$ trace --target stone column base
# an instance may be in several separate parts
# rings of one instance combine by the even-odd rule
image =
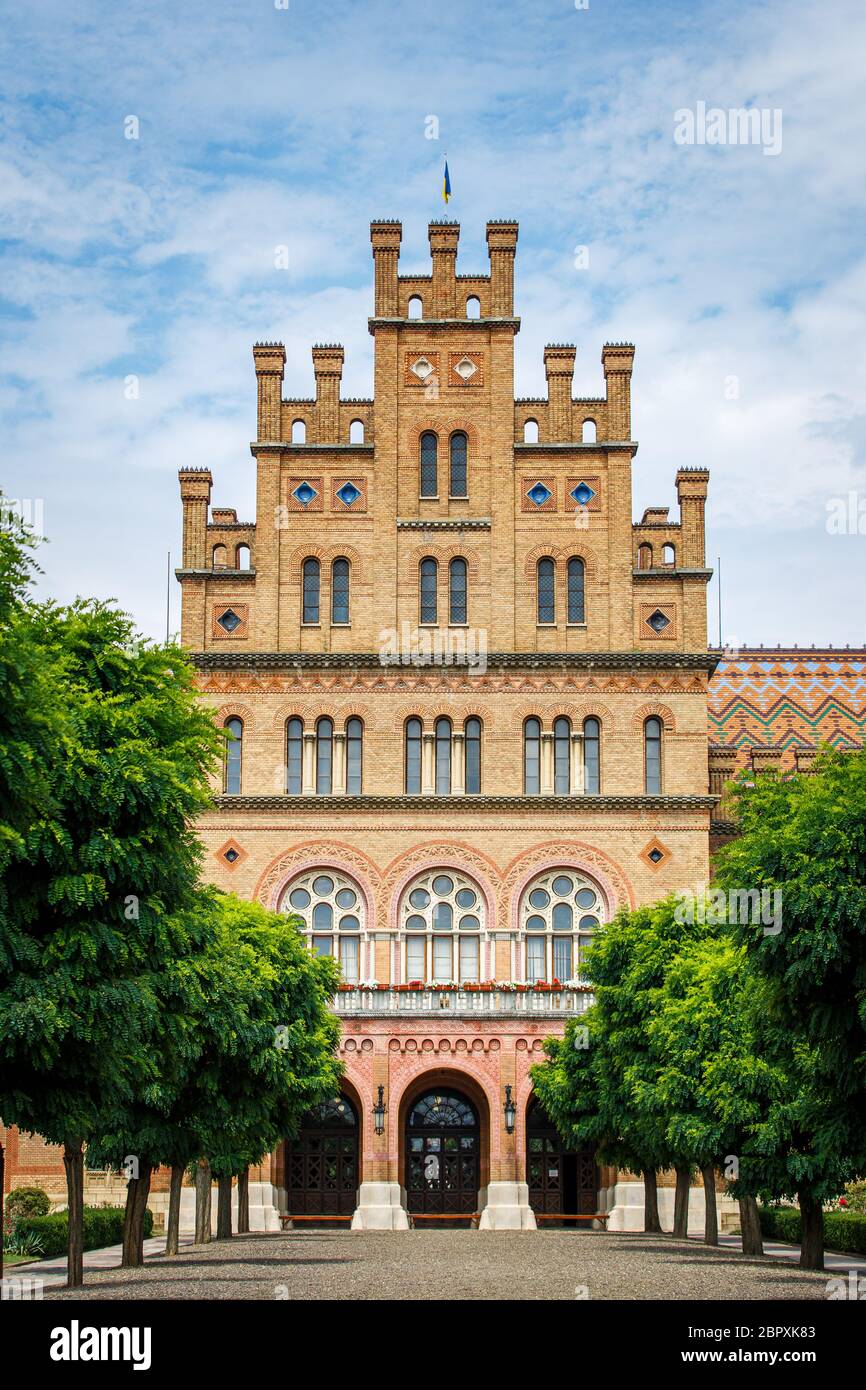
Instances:
[[[487,1190],[487,1203],[481,1213],[479,1226],[479,1230],[537,1230],[535,1217],[528,1200],[528,1185],[524,1183],[505,1181],[490,1181]]]
[[[276,1203],[276,1190],[270,1182],[249,1182],[249,1223],[251,1232],[269,1232],[282,1230]],[[182,1234],[195,1233],[195,1190],[191,1187],[183,1187],[181,1194],[179,1230]],[[211,1193],[211,1210],[212,1232],[216,1231],[217,1213],[217,1188],[213,1187]],[[237,1233],[237,1187],[235,1183],[232,1190],[232,1230]]]
[[[617,1183],[613,1189],[613,1197],[607,1228],[611,1231],[644,1231],[644,1185],[642,1181],[623,1181]],[[704,1230],[705,1202],[703,1186],[693,1184],[690,1189],[687,1228],[689,1235],[702,1235]],[[664,1232],[670,1232],[673,1227],[674,1191],[673,1187],[658,1187],[658,1202],[660,1223]],[[720,1229],[728,1229],[734,1213],[738,1210],[735,1201],[726,1194],[716,1194],[717,1209]]]
[[[410,1229],[407,1214],[402,1205],[400,1184],[396,1182],[362,1182],[359,1189],[357,1206],[352,1218],[351,1230],[403,1231]]]

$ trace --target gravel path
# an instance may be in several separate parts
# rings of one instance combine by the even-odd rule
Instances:
[[[45,1288],[46,1299],[96,1299],[403,1300],[467,1300],[682,1299],[825,1299],[828,1275],[802,1272],[767,1258],[756,1261],[728,1249],[712,1249],[690,1242],[637,1234],[555,1230],[532,1233],[480,1232],[458,1230],[364,1233],[322,1231],[239,1237],[201,1247],[186,1247],[174,1258],[155,1257],[139,1270],[106,1269],[87,1273],[84,1291]]]

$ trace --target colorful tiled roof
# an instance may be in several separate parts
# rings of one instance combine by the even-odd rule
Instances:
[[[746,750],[753,745],[781,746],[785,751],[783,766],[794,765],[793,747],[800,745],[856,746],[866,744],[866,649],[758,649],[744,649],[724,655],[709,683],[709,742],[739,748],[746,759]]]

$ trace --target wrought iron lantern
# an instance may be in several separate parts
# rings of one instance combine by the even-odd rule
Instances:
[[[386,1107],[384,1101],[384,1087],[381,1083],[378,1087],[378,1096],[377,1101],[373,1108],[374,1123],[376,1136],[380,1136],[384,1133],[385,1125],[385,1115]]]
[[[516,1111],[516,1106],[512,1097],[512,1086],[506,1083],[505,1090],[505,1099],[504,1106],[505,1126],[507,1134],[513,1134],[515,1129]]]

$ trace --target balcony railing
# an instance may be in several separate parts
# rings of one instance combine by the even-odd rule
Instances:
[[[580,1014],[589,1007],[592,997],[588,990],[568,987],[543,990],[532,988],[521,990],[499,988],[471,990],[459,988],[369,988],[361,987],[339,990],[334,1002],[334,1011],[341,1016],[371,1016],[494,1017],[566,1017]]]

